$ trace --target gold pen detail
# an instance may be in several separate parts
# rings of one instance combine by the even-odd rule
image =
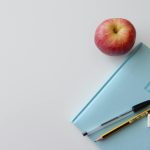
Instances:
[[[148,115],[149,112],[150,114],[150,108],[148,109],[143,112],[139,114],[134,117],[133,117],[120,125],[107,132],[96,139],[95,142],[99,141],[108,137],[109,136],[110,136],[118,131],[119,131],[123,128],[139,120],[143,118],[147,115]]]

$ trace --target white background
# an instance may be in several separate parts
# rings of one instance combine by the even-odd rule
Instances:
[[[135,26],[137,30],[137,37],[136,44],[141,41],[150,46],[150,20],[149,16],[150,4],[149,0],[1,0],[0,3],[0,150],[82,150],[97,150],[96,146],[86,138],[81,136],[81,134],[70,122],[71,119],[98,89],[107,78],[126,57],[110,57],[103,54],[95,47],[93,40],[95,29],[99,23],[105,19],[113,17],[121,17],[129,19]]]

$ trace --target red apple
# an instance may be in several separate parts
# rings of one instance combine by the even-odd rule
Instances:
[[[121,55],[127,53],[133,46],[135,42],[136,35],[136,31],[132,23],[125,19],[121,18],[110,18],[112,19],[108,19],[101,23],[96,30],[95,35],[95,43],[100,50],[104,53],[110,55]]]

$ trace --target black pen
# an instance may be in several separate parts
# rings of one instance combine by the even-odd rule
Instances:
[[[84,137],[85,136],[88,135],[88,136],[106,127],[113,124],[114,123],[115,123],[120,120],[123,120],[121,119],[128,117],[126,116],[130,116],[130,115],[135,113],[148,106],[149,104],[150,106],[150,100],[146,100],[148,101],[145,101],[136,105],[131,108],[132,109],[120,115],[118,115],[118,116],[111,119],[101,124],[95,128],[87,132],[82,133]]]

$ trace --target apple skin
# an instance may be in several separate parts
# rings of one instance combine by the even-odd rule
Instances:
[[[112,18],[104,21],[97,27],[95,34],[95,43],[98,48],[104,53],[108,55],[114,56],[121,55],[125,54],[130,51],[133,46],[135,42],[136,36],[136,31],[134,27],[131,22],[125,19],[121,18]]]

